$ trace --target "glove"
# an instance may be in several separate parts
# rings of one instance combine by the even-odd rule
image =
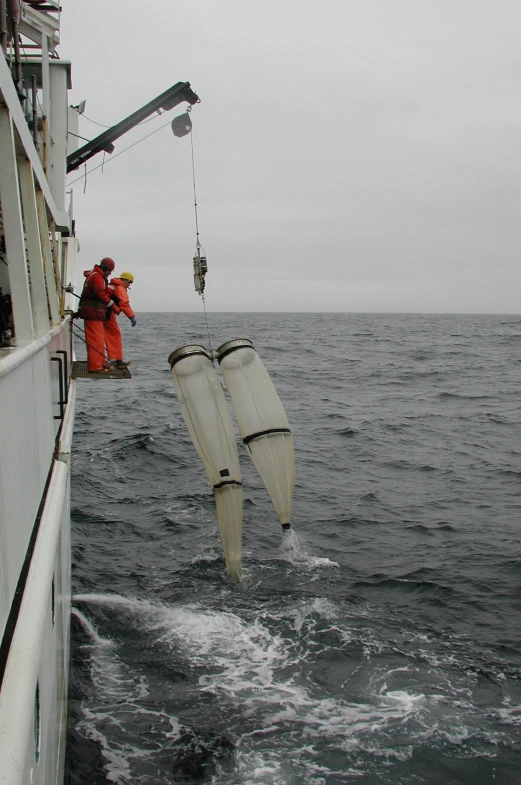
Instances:
[[[135,327],[136,325],[136,318],[134,317],[131,318],[131,323],[132,327]]]

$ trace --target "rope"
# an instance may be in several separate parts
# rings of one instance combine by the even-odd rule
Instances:
[[[87,116],[83,113],[82,117],[86,120],[98,126],[107,129],[114,127],[111,125],[105,125],[93,120]],[[136,123],[136,127],[146,124],[152,120],[156,119],[155,113],[152,117],[137,124]],[[160,116],[165,112],[158,109],[156,111],[158,116]],[[89,139],[85,141],[90,141]]]
[[[83,113],[83,118],[89,122],[90,122],[100,127],[108,129],[109,128],[113,126],[111,126],[105,125],[93,120],[92,119],[88,117]]]
[[[135,146],[161,130],[171,123],[169,122],[159,127],[149,134],[143,137],[131,145],[114,155],[109,159],[103,163],[87,171],[87,169],[83,175],[68,183],[67,184],[67,188],[80,180],[84,179],[86,175],[91,173],[104,165],[106,165],[114,160],[121,155]],[[86,162],[85,165],[86,168]]]
[[[200,243],[198,219],[196,187],[195,165],[194,154],[193,131],[193,124],[190,134],[191,152],[192,174],[193,183],[194,205],[195,224],[196,236],[196,253],[200,260],[201,257],[201,248],[204,255],[204,249]],[[208,339],[208,346],[212,363],[215,368],[215,362],[211,342],[209,326],[206,308],[204,290],[201,294],[203,305],[204,315]],[[190,112],[191,106],[187,108],[187,112]]]
[[[88,139],[77,134],[76,134],[69,130],[68,133],[70,135],[75,137],[76,138],[81,139],[87,142],[88,142],[92,141]]]

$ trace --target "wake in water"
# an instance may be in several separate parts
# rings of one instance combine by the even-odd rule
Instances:
[[[450,678],[446,676],[450,653],[442,644],[434,654],[434,642],[413,629],[409,630],[410,655],[403,654],[401,643],[375,639],[367,620],[350,614],[346,607],[322,598],[289,601],[284,609],[268,603],[262,611],[245,606],[240,614],[229,606],[218,611],[196,604],[172,605],[108,594],[83,594],[73,600],[87,611],[73,611],[87,632],[92,690],[89,699],[83,702],[78,726],[87,738],[100,745],[109,781],[118,783],[211,782],[217,785],[260,783],[323,783],[325,771],[336,774],[336,782],[348,782],[350,776],[369,776],[381,758],[408,765],[427,743],[441,751],[451,747],[464,749],[468,745],[486,759],[490,745],[500,743],[497,731],[489,732],[489,711],[471,703],[472,681],[463,664],[453,663]],[[102,627],[116,631],[114,639],[106,638],[87,617],[87,613],[99,616]],[[431,665],[444,661],[445,673],[441,680]],[[144,640],[149,655],[133,659],[133,650],[143,651]],[[495,695],[495,702],[508,708],[504,695]],[[453,721],[457,706],[458,722]]]

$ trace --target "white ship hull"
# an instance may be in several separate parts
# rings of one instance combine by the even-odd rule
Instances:
[[[74,280],[77,245],[70,208],[65,207],[65,166],[67,151],[67,88],[70,84],[70,65],[55,56],[59,24],[58,4],[50,0],[42,12],[32,1],[7,6],[9,38],[3,37],[0,64],[0,282],[2,289],[0,351],[0,783],[10,785],[63,783],[66,739],[71,589],[70,538],[70,459],[77,383],[69,379],[73,353],[70,325],[71,295],[63,296],[63,286]],[[16,43],[21,34],[34,43],[31,57],[20,58]],[[12,303],[12,318],[7,322],[7,293]]]
[[[53,418],[60,415],[58,363],[52,362],[58,350],[69,352],[69,331],[66,322],[43,339],[0,360],[0,431],[10,447],[0,451],[0,623],[3,633],[0,666],[2,678],[0,696],[0,783],[61,783],[63,779],[67,709],[70,607],[70,456],[75,404],[75,382],[70,383],[63,420]]]

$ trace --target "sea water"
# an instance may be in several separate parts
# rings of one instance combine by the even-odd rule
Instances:
[[[122,320],[125,355],[132,359],[132,381],[79,381],[72,482],[73,576],[72,662],[67,766],[70,783],[258,785],[422,784],[520,785],[521,769],[521,318],[517,316],[286,314],[209,314],[209,335],[202,314],[139,314],[135,330]],[[244,489],[243,581],[233,584],[225,573],[212,492],[181,417],[167,360],[170,351],[191,342],[215,349],[230,338],[252,339],[285,407],[294,436],[297,475],[290,535],[284,536],[267,493],[243,447],[239,447]]]

